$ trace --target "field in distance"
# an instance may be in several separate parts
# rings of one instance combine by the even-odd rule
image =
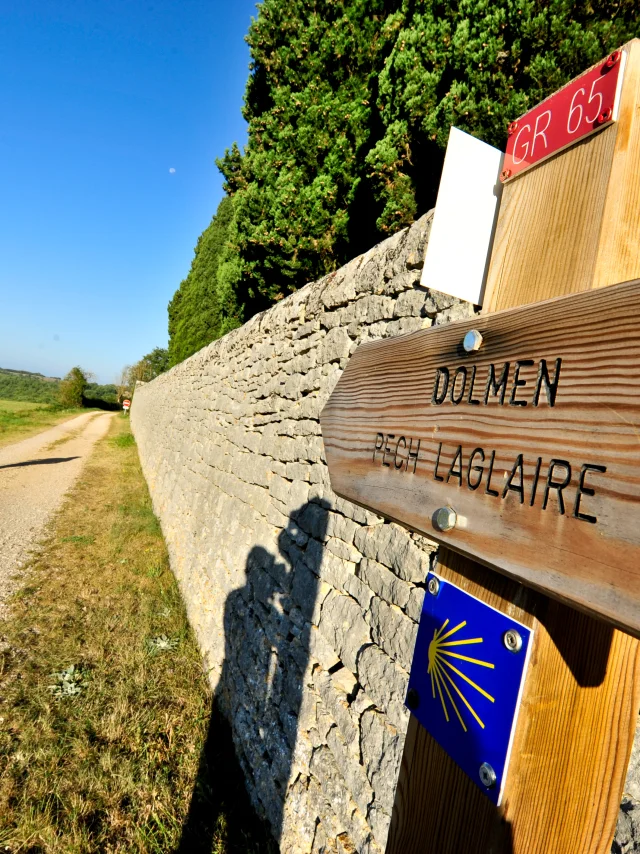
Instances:
[[[43,431],[62,422],[77,416],[84,410],[61,409],[50,404],[0,399],[0,447],[16,442]]]

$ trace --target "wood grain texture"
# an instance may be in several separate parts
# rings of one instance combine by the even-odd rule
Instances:
[[[621,100],[617,133],[612,166],[605,202],[593,286],[600,287],[640,276],[640,229],[638,225],[638,212],[640,208],[640,109],[640,40],[636,39],[627,45],[627,66]]]
[[[536,588],[640,635],[640,391],[640,326],[640,282],[621,284],[601,292],[586,292],[441,327],[362,345],[352,357],[322,413],[321,422],[332,487],[339,495],[380,513]],[[460,521],[453,531],[440,534],[431,519],[439,507],[449,505],[456,510]],[[540,365],[544,363],[557,390],[551,406],[543,390],[534,406]],[[466,332],[476,327],[485,339],[479,351],[468,354],[460,346]],[[508,377],[500,396],[485,392],[491,372]],[[442,366],[448,366],[450,392],[444,395]],[[567,482],[560,493],[547,484]],[[441,404],[433,403],[439,389],[443,391]]]
[[[522,174],[504,187],[483,305],[485,312],[536,302],[554,294],[567,294],[589,289],[593,280],[606,198],[618,127],[616,123]]]
[[[626,44],[627,59],[618,121],[601,132],[580,142],[509,182],[504,187],[483,305],[485,313],[538,301],[553,295],[573,293],[640,277],[640,232],[638,228],[640,156],[640,39]]]
[[[437,573],[534,629],[534,644],[502,807],[498,811],[417,723],[405,750],[412,755],[402,764],[386,854],[609,854],[640,705],[640,654],[637,640],[442,548]],[[561,254],[529,256],[529,263],[542,263],[543,270],[531,270],[507,244],[509,233],[526,252],[532,244],[518,232],[518,222],[531,220],[525,208],[536,203],[541,221],[532,225],[541,244],[555,246],[555,229],[559,229],[561,244],[571,251],[565,220],[576,212],[573,239],[588,249],[595,230],[582,205],[584,197],[594,198],[590,188],[579,185],[578,172],[586,181],[587,166],[578,167],[566,209],[557,197],[552,213],[539,206],[545,195],[555,196],[543,173],[570,150],[513,181],[503,197],[498,227],[501,242],[492,258],[485,310],[498,310],[569,292],[577,292],[640,276],[626,241],[633,247],[640,233],[638,208],[632,197],[638,186],[637,134],[638,108],[638,41],[630,46],[620,119],[615,127],[585,142],[585,146],[597,146],[592,159],[600,162],[604,174],[594,177],[600,194],[606,185],[607,222],[597,221],[602,250],[593,263],[591,278],[582,269],[566,291],[568,281],[557,278]],[[606,154],[619,133],[620,141],[609,168]],[[615,204],[622,205],[626,213],[618,225],[615,221]],[[617,190],[609,190],[607,174],[616,178]],[[625,165],[617,159],[626,155]]]

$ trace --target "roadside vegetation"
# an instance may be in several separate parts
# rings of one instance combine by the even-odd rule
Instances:
[[[252,812],[233,751],[228,727],[212,708],[212,697],[201,666],[200,655],[169,565],[163,538],[144,481],[127,417],[114,416],[108,436],[101,440],[51,527],[49,537],[26,571],[20,593],[12,599],[6,623],[0,623],[0,850],[16,854],[82,854],[86,852],[248,854],[266,854],[275,850],[266,830]]]
[[[74,409],[67,409],[40,403],[21,401],[4,400],[0,399],[0,447],[29,437],[78,415],[78,411]]]

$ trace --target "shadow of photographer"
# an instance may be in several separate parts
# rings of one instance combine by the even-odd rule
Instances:
[[[307,503],[291,514],[286,528],[279,531],[277,556],[260,546],[252,547],[245,564],[245,584],[228,595],[224,611],[225,653],[221,676],[213,698],[207,737],[201,753],[197,776],[177,853],[210,852],[216,833],[220,833],[221,816],[236,815],[237,821],[226,821],[226,851],[231,852],[276,851],[272,838],[281,839],[285,799],[293,760],[303,689],[303,677],[310,655],[311,616],[315,606],[330,504]],[[305,529],[314,533],[311,539],[297,521],[302,519]],[[248,808],[250,798],[255,811]]]

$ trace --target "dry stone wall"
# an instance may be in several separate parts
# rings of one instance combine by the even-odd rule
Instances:
[[[300,290],[136,392],[131,417],[145,473],[212,686],[232,725],[236,748],[254,805],[267,818],[285,854],[372,854],[384,851],[408,719],[403,703],[428,568],[434,560],[435,544],[335,496],[330,487],[318,417],[351,353],[363,341],[405,333],[468,316],[472,307],[418,285],[431,219],[427,216],[327,277]]]

